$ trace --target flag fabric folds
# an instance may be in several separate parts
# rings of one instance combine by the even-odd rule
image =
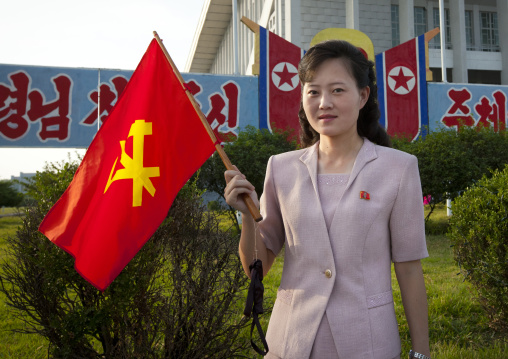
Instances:
[[[298,113],[299,109],[301,94],[298,72],[298,63],[304,54],[304,50],[259,25],[259,101],[260,105],[259,112],[259,127],[268,129],[272,131],[274,127],[280,129],[299,129],[299,124]]]
[[[215,147],[157,41],[153,39],[117,103],[92,142],[69,187],[48,213],[38,229],[58,246],[75,257],[75,268],[84,278],[101,291],[105,290],[152,235],[165,217],[178,192],[192,175],[209,157],[214,151]]]
[[[381,113],[380,123],[385,127],[389,135],[400,135],[412,140],[416,139],[422,131],[422,127],[428,126],[426,68],[426,49],[425,34],[376,55],[376,67],[379,105]]]

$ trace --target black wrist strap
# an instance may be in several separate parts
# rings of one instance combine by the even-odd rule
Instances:
[[[269,349],[261,326],[259,320],[257,313],[253,313],[253,315],[251,327],[251,344],[254,350],[261,355],[264,356],[268,353]],[[266,351],[261,350],[254,342],[252,338],[253,334],[254,326],[256,326],[259,336],[264,348]]]
[[[254,350],[264,357],[269,351],[265,336],[259,321],[258,314],[263,314],[263,301],[264,287],[262,283],[263,275],[262,262],[258,258],[249,265],[249,269],[251,274],[251,281],[247,295],[246,304],[244,311],[244,315],[248,317],[252,314],[251,333],[250,332],[251,340],[251,344]],[[256,327],[265,351],[261,350],[253,341],[253,335],[254,327]]]

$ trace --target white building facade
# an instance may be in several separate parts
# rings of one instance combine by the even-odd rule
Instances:
[[[11,181],[15,181],[14,184],[14,188],[20,193],[26,193],[25,186],[24,188],[23,183],[28,184],[30,179],[36,175],[36,173],[28,173],[20,172],[20,176],[11,176]]]
[[[376,54],[384,51],[439,26],[440,22],[439,0],[432,1],[428,0],[205,0],[199,23],[184,72],[223,74],[251,74],[251,66],[254,61],[254,34],[238,20],[244,16],[306,50],[314,36],[322,30],[329,28],[351,28],[363,32],[372,40]],[[463,83],[508,84],[508,0],[446,0],[444,4],[445,24],[445,61],[448,82]],[[429,63],[435,81],[442,80],[440,39],[439,35],[429,43]]]

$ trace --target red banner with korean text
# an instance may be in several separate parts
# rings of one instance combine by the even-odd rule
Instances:
[[[101,291],[106,289],[155,231],[165,217],[177,193],[186,182],[214,151],[215,147],[160,47],[154,38],[121,96],[92,142],[69,187],[48,213],[38,229],[58,246],[75,257],[75,268],[84,278]]]

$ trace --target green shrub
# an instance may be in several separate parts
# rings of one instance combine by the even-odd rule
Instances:
[[[222,209],[222,207],[219,201],[215,200],[214,200],[207,202],[207,209],[210,211],[221,211]]]
[[[427,220],[433,212],[435,205],[456,197],[463,191],[485,175],[490,176],[490,171],[503,168],[508,161],[508,139],[504,132],[498,133],[490,128],[478,129],[463,127],[460,132],[448,129],[429,132],[424,138],[419,138],[413,142],[398,138],[393,139],[393,147],[412,154],[418,158],[423,195],[431,195],[430,210],[427,215]]]
[[[13,312],[25,324],[15,330],[24,333],[34,333],[44,337],[49,341],[48,356],[55,358],[217,358],[233,357],[249,345],[238,337],[247,321],[242,319],[238,304],[244,300],[243,292],[246,288],[246,279],[237,254],[238,237],[219,228],[219,219],[212,213],[207,212],[195,183],[189,183],[180,191],[165,220],[152,237],[106,290],[102,294],[79,275],[74,268],[74,259],[38,232],[38,227],[47,211],[67,187],[77,167],[76,163],[51,167],[46,171],[37,174],[30,187],[35,205],[27,209],[22,226],[15,235],[6,239],[6,256],[0,268],[0,288]]]
[[[480,300],[490,317],[492,326],[501,331],[508,331],[508,189],[508,165],[501,171],[495,171],[491,178],[483,177],[477,184],[463,192],[461,196],[454,200],[452,206],[453,215],[450,220],[450,227],[448,235],[453,245],[455,259],[468,280],[475,286],[478,291]]]

